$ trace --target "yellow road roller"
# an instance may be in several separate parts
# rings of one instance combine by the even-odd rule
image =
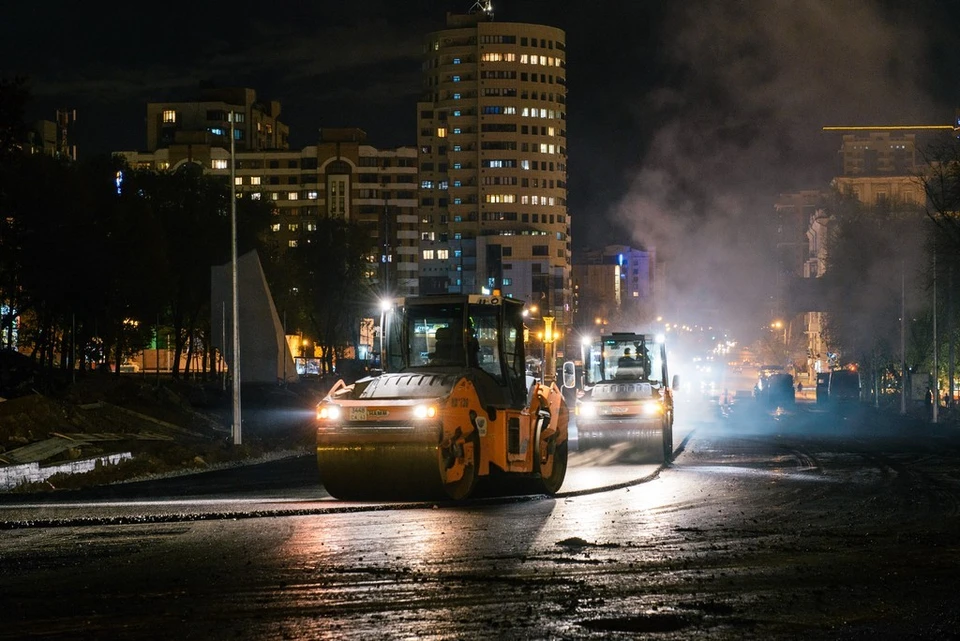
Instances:
[[[331,496],[344,500],[464,500],[473,495],[481,478],[497,479],[497,488],[554,495],[564,482],[568,452],[568,411],[559,388],[550,380],[544,384],[526,372],[522,302],[495,294],[489,295],[434,295],[397,299],[384,315],[383,374],[358,380],[350,386],[339,380],[317,407],[317,460],[321,481]]]

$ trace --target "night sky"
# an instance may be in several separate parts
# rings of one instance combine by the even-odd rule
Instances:
[[[640,0],[596,2],[503,0],[493,3],[497,21],[548,24],[567,31],[569,198],[575,249],[621,241],[655,248],[669,268],[672,290],[707,305],[735,302],[754,314],[764,295],[750,280],[768,257],[748,231],[770,213],[778,192],[825,187],[836,168],[839,137],[819,131],[826,124],[950,123],[960,102],[960,3],[953,0],[771,0],[655,2]],[[52,120],[58,107],[77,109],[76,138],[80,155],[144,148],[147,101],[193,99],[201,83],[255,88],[260,98],[280,100],[294,147],[312,144],[320,127],[358,127],[368,131],[368,141],[379,148],[415,144],[420,42],[424,33],[444,28],[445,12],[466,13],[473,4],[467,0],[281,2],[128,3],[124,5],[59,1],[5,5],[0,23],[0,76],[27,75],[34,99],[27,117]]]

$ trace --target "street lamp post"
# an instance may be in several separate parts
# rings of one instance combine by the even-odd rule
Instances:
[[[240,359],[239,320],[239,293],[237,255],[237,233],[235,179],[236,173],[235,150],[235,134],[234,130],[235,114],[232,108],[229,113],[230,129],[230,151],[231,157],[230,190],[231,212],[231,260],[232,282],[232,349],[233,353],[232,374],[233,427],[232,432],[234,445],[242,445],[241,422],[240,381]]]
[[[385,329],[384,324],[386,315],[392,305],[390,301],[386,299],[382,299],[380,302],[380,320],[379,343],[379,348],[380,370],[385,372],[384,351],[384,337]]]
[[[783,330],[783,340],[785,346],[787,342],[787,324],[779,320],[772,322],[770,327],[778,330],[782,328]]]

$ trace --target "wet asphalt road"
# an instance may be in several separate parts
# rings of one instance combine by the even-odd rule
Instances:
[[[640,482],[602,491],[566,491],[566,496],[479,500],[464,506],[341,504],[318,496],[309,458],[271,464],[256,470],[230,470],[129,489],[124,487],[45,501],[0,498],[0,589],[5,606],[0,638],[217,639],[332,638],[441,639],[956,639],[960,630],[960,445],[956,430],[877,417],[869,412],[836,415],[803,404],[788,412],[758,411],[745,404],[723,419],[689,406],[685,431],[694,430],[673,465],[664,470],[577,458],[575,471],[589,475],[595,488],[610,484],[625,467]]]

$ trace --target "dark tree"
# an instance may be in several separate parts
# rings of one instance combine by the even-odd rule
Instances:
[[[830,208],[827,269],[824,279],[828,289],[826,332],[830,345],[839,349],[842,363],[858,363],[876,377],[889,366],[900,361],[901,303],[905,298],[908,314],[912,317],[925,306],[926,298],[922,293],[922,283],[928,267],[928,255],[925,244],[929,236],[929,225],[919,207],[900,203],[883,202],[873,206],[864,205],[851,195],[838,195]]]
[[[376,243],[368,229],[343,220],[325,218],[319,221],[317,230],[310,238],[285,252],[282,261],[293,277],[291,282],[297,283],[297,320],[317,337],[317,345],[321,348],[324,372],[332,372],[334,358],[343,358],[343,346],[351,344],[357,347],[360,319],[373,308],[374,298],[370,277],[376,266],[371,260]]]
[[[0,160],[13,154],[19,153],[27,141],[28,127],[25,121],[25,115],[26,105],[29,99],[29,92],[25,78],[10,79],[0,78]]]
[[[174,342],[173,373],[175,378],[180,376],[179,364],[183,355],[210,338],[210,268],[230,261],[230,188],[222,178],[203,174],[200,165],[188,164],[173,172],[157,172],[150,170],[131,171],[125,183],[132,197],[139,199],[142,207],[151,212],[159,230],[168,271],[168,283],[161,291],[165,296],[163,305],[165,323],[169,324]],[[258,248],[260,235],[267,225],[268,209],[250,201],[239,201],[237,209],[238,231],[238,251],[242,253]]]

